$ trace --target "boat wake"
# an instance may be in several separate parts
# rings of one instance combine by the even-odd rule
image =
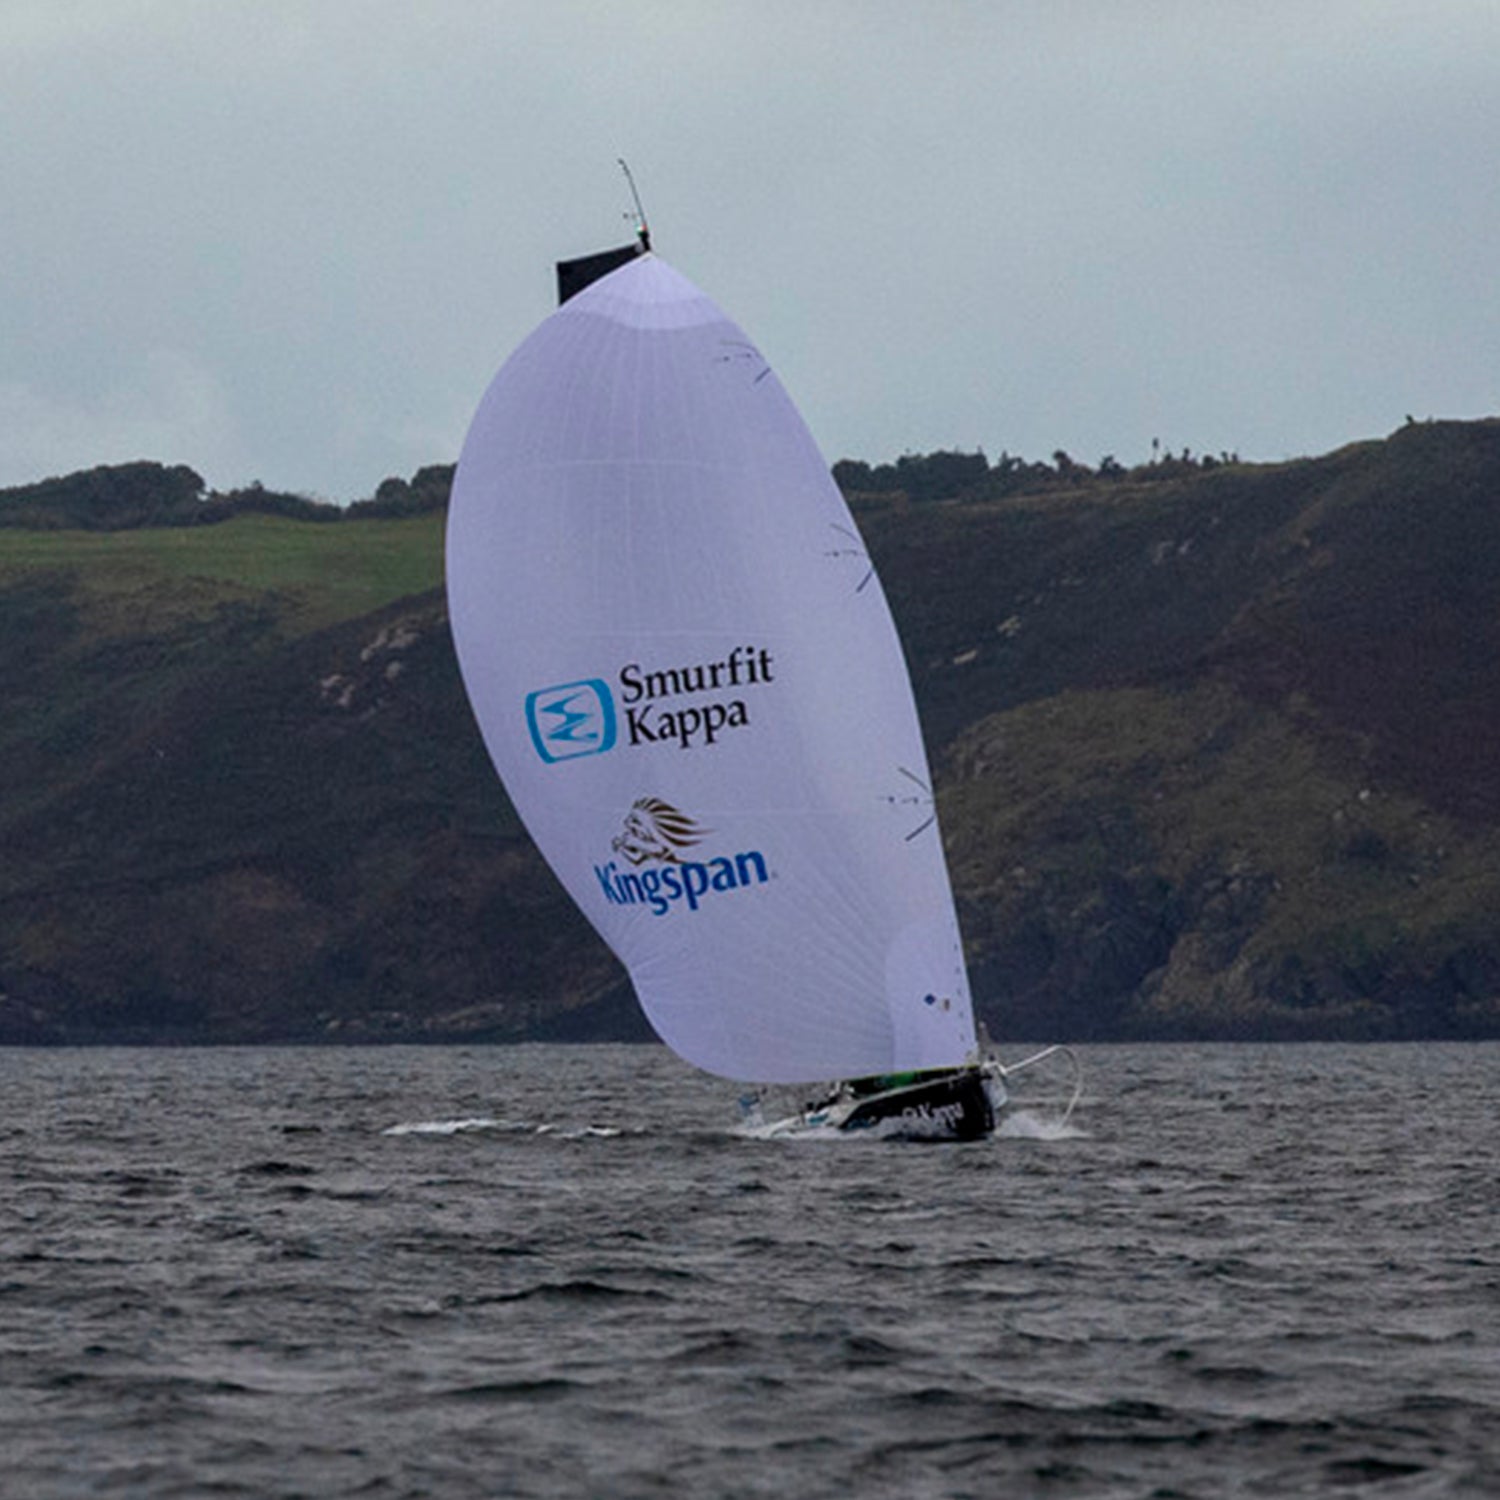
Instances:
[[[728,1134],[734,1138],[748,1140],[821,1140],[852,1139],[851,1135],[832,1126],[807,1124],[799,1120],[780,1120],[769,1122],[744,1122],[731,1128]]]
[[[744,1121],[731,1129],[730,1136],[742,1140],[809,1141],[875,1141],[887,1139],[912,1139],[910,1128],[895,1120],[851,1132],[827,1124],[811,1124],[794,1117],[769,1122],[753,1120]],[[1059,1114],[1049,1114],[1030,1109],[1016,1109],[1001,1113],[991,1139],[1027,1140],[1050,1142],[1089,1138],[1089,1133]]]
[[[387,1127],[381,1133],[386,1136],[424,1135],[447,1136],[467,1133],[524,1131],[531,1128],[521,1123],[496,1119],[488,1117],[468,1117],[459,1119],[401,1123]]]
[[[627,1133],[620,1128],[604,1126],[572,1126],[497,1119],[489,1117],[467,1117],[462,1119],[409,1122],[389,1126],[380,1133],[385,1136],[449,1136],[481,1133],[546,1135],[564,1139],[591,1137],[613,1138]]]
[[[995,1135],[1002,1138],[1053,1141],[1089,1138],[1089,1133],[1064,1116],[1041,1114],[1029,1109],[1019,1109],[1004,1114],[997,1123]]]

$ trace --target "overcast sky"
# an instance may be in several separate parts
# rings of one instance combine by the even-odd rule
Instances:
[[[628,238],[622,154],[635,170],[660,253],[739,320],[777,368],[830,460],[946,448],[1140,462],[1153,443],[1267,460],[1323,451],[1427,415],[1471,417],[1500,411],[1500,0],[517,0],[0,0],[0,486],[138,456],[190,464],[222,490],[254,480],[342,501],[369,495],[385,476],[452,459],[492,370],[553,304],[552,261]]]

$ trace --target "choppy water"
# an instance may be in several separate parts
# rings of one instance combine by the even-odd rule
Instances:
[[[1500,1494],[1500,1046],[1418,1047],[1123,1047],[1086,1050],[1090,1087],[1075,1133],[1035,1133],[968,1146],[748,1139],[734,1132],[734,1089],[690,1073],[657,1048],[1,1052],[0,1492],[8,1496],[738,1497],[1486,1495]]]

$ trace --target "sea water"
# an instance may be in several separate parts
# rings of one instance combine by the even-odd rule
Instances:
[[[0,1492],[7,1496],[739,1497],[1489,1495],[1500,1493],[1500,1045],[1154,1047],[1085,1048],[1088,1091],[1067,1129],[1050,1128],[1045,1098],[992,1141],[958,1145],[760,1138],[739,1126],[736,1087],[692,1073],[658,1047],[1,1051]]]

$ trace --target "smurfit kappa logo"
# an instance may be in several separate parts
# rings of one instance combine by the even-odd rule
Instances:
[[[544,762],[551,763],[605,753],[613,748],[617,740],[617,718],[611,689],[597,677],[558,685],[529,693],[525,705],[526,719],[534,748]]]
[[[757,699],[778,680],[774,657],[766,646],[736,645],[720,658],[670,666],[647,666],[635,660],[620,666],[614,687],[600,677],[583,678],[529,693],[524,703],[531,741],[541,761],[551,764],[604,753],[616,747],[671,746],[681,750],[710,748],[731,731],[749,727]]]

